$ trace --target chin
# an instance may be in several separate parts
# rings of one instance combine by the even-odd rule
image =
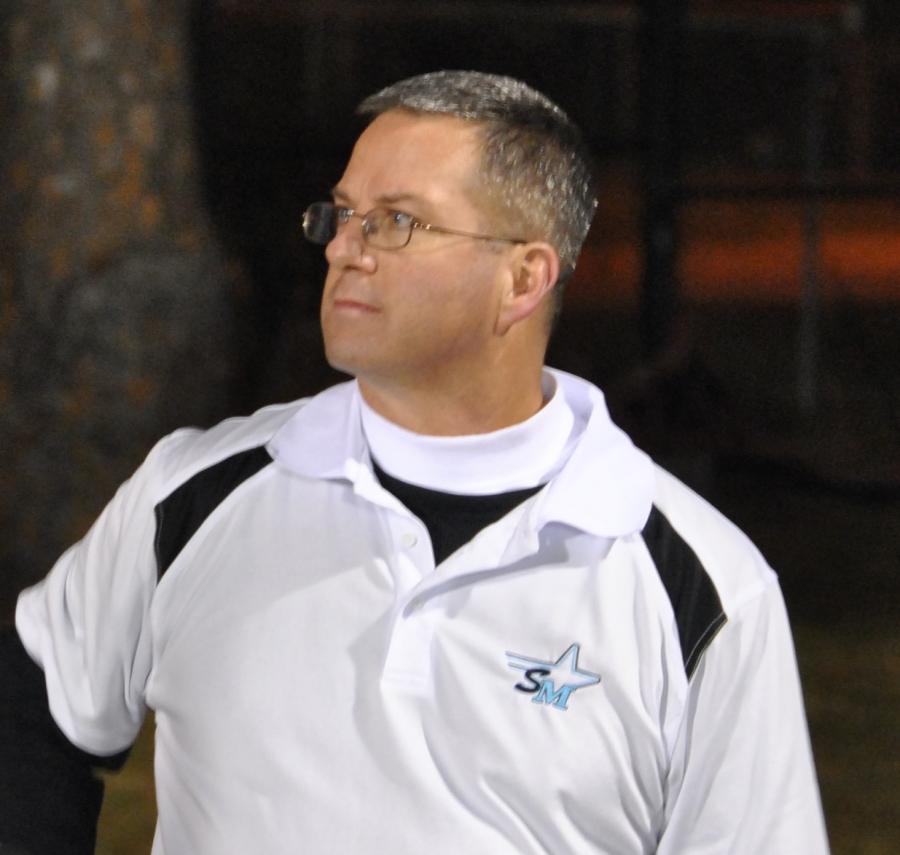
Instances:
[[[356,376],[356,364],[354,360],[350,359],[344,354],[339,353],[326,347],[325,350],[325,358],[329,366],[335,370]]]
[[[359,342],[354,342],[358,347],[354,347],[352,342],[345,347],[333,341],[330,345],[326,339],[324,352],[325,358],[329,365],[336,370],[354,376],[366,373],[366,368],[371,360],[366,358],[366,354],[360,354],[358,346]]]

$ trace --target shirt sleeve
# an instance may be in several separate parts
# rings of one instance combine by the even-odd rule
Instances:
[[[665,824],[657,855],[709,855],[726,852],[737,855],[828,855],[828,846],[788,618],[779,586],[773,579],[762,591],[738,608],[709,647],[691,680],[681,727],[676,740],[669,776]]]
[[[155,526],[154,505],[158,494],[160,460],[175,434],[158,444],[130,480],[124,483],[85,536],[60,558],[44,580],[19,594],[16,612],[16,628],[28,654],[44,671],[49,709],[57,725],[75,747],[97,755],[112,755],[131,745],[145,715],[144,690],[152,660],[150,609],[157,579],[154,545]]]

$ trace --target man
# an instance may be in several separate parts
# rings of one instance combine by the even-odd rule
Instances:
[[[50,710],[62,733],[82,752],[107,757],[128,748],[149,706],[156,714],[157,853],[661,853],[824,853],[827,849],[787,620],[775,576],[745,537],[702,500],[653,464],[610,422],[600,391],[585,381],[542,366],[562,278],[572,270],[596,203],[579,133],[559,108],[518,81],[473,72],[441,72],[405,80],[365,101],[360,110],[371,117],[329,202],[313,204],[303,219],[307,236],[328,246],[321,316],[328,361],[356,378],[313,397],[200,431],[180,431],[160,442],[81,542],[17,602],[17,628],[25,649],[44,672]]]

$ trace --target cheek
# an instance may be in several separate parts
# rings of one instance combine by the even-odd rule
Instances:
[[[483,259],[477,257],[471,264],[458,266],[456,275],[450,279],[445,276],[440,295],[448,309],[471,318],[485,318],[492,313],[496,306],[499,284],[496,278],[496,267],[485,263]]]
[[[434,335],[459,338],[460,342],[488,336],[493,328],[495,302],[489,280],[472,273],[449,278],[443,270],[442,275],[424,279],[417,283],[415,292],[409,295],[409,313],[422,319],[422,327],[429,326]]]

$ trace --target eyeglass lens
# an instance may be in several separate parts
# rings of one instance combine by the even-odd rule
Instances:
[[[380,208],[375,208],[362,217],[362,234],[367,244],[383,248],[396,249],[404,247],[409,241],[413,227],[413,219],[408,215]],[[336,236],[338,227],[342,222],[346,222],[350,216],[361,216],[329,202],[318,202],[310,205],[304,213],[302,226],[305,237],[313,243],[324,245],[328,243]]]
[[[302,224],[304,234],[307,239],[314,243],[324,245],[328,243],[335,237],[337,230],[337,208],[331,203],[320,202],[311,204],[304,214]]]

